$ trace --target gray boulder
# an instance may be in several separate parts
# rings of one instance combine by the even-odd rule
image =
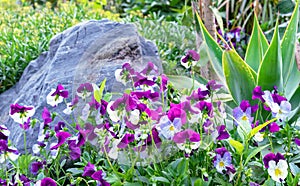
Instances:
[[[149,61],[153,62],[162,73],[162,66],[158,54],[157,47],[151,42],[146,40],[137,33],[137,29],[131,24],[124,24],[103,20],[98,21],[94,20],[84,22],[72,27],[57,35],[50,41],[49,51],[43,53],[35,60],[29,63],[20,80],[15,86],[0,95],[0,124],[6,125],[11,132],[10,138],[19,151],[24,152],[22,129],[10,118],[9,113],[10,104],[17,103],[24,105],[33,105],[36,109],[35,117],[42,121],[41,115],[44,107],[46,107],[51,111],[57,112],[63,116],[64,104],[61,104],[52,109],[46,102],[46,97],[49,92],[59,84],[61,84],[70,92],[69,101],[74,97],[76,90],[81,83],[89,82],[98,84],[106,77],[107,83],[106,91],[120,91],[124,88],[122,84],[115,82],[114,75],[114,71],[122,66],[123,63],[127,62],[131,63],[136,70],[142,69]],[[40,122],[35,128],[27,130],[27,146],[30,150],[32,145],[36,143]]]

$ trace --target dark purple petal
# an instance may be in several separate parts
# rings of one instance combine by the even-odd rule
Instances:
[[[59,122],[58,122],[56,126],[55,125],[54,130],[56,133],[60,131],[65,127],[65,123],[61,121]]]
[[[195,106],[201,110],[202,112],[207,113],[209,117],[213,117],[213,110],[212,103],[204,101],[199,101],[201,102],[198,102]]]
[[[102,99],[101,102],[100,113],[101,115],[105,115],[106,113],[108,102],[106,102],[106,101]]]
[[[79,101],[79,98],[76,94],[75,96],[71,103],[71,107],[75,106],[75,104],[76,106]]]
[[[271,133],[274,133],[279,131],[280,129],[280,128],[277,124],[276,122],[272,122],[269,126],[269,129]]]
[[[94,178],[92,179],[97,180],[99,185],[102,186],[110,186],[110,184],[106,181],[103,179],[103,174],[102,170],[100,170],[94,173],[93,174],[92,176],[91,174],[91,178]]]
[[[41,162],[33,162],[31,165],[31,169],[30,169],[32,174],[36,175],[37,174],[39,170],[43,168],[43,163]]]
[[[198,61],[200,59],[200,55],[195,51],[194,50],[190,50],[187,52],[190,57],[191,57],[193,61]]]
[[[208,82],[206,86],[208,90],[212,91],[210,90],[216,90],[221,88],[223,86],[221,84],[217,84],[215,80],[212,80]]]
[[[89,107],[96,109],[94,110],[98,110],[99,106],[100,108],[100,103],[95,100],[94,95],[93,97],[92,95],[91,100],[88,104],[91,106]]]
[[[134,70],[129,63],[124,63],[122,67],[122,69],[127,71],[132,75],[134,75],[135,71]]]
[[[263,94],[264,96],[264,93],[261,88],[260,86],[256,86],[253,91],[252,94],[252,99],[254,100],[255,99],[259,99],[263,102],[265,102],[265,101],[262,97]]]
[[[247,112],[246,111],[249,106],[250,108],[251,106],[248,100],[242,100],[240,104],[240,108],[241,108],[243,112]]]
[[[279,105],[281,105],[279,104],[283,101],[287,101],[287,99],[285,97],[281,96],[280,95],[275,93],[276,94],[272,94],[273,101]]]
[[[85,84],[82,84],[78,87],[77,92],[79,93],[83,93],[84,91],[89,92],[93,92],[93,88],[92,84],[88,83],[83,83]]]
[[[7,142],[8,144],[7,140],[0,140],[0,152],[7,151],[8,147],[8,145]]]
[[[70,151],[69,153],[72,160],[76,160],[76,159],[80,158],[81,154],[81,151],[80,146],[79,148],[76,144],[76,141],[74,140],[68,140],[68,146]]]
[[[129,145],[128,144],[134,141],[134,134],[125,134],[121,141],[120,142],[117,146],[119,148],[125,148]]]
[[[219,153],[222,158],[223,156],[226,152],[228,152],[226,148],[224,147],[219,148],[215,149],[215,151],[218,155]]]
[[[10,115],[12,115],[16,113],[24,113],[28,110],[32,110],[34,108],[32,107],[28,107],[22,106],[17,103],[15,104],[11,104],[10,107]]]
[[[300,146],[300,139],[299,138],[295,138],[294,141],[296,145]]]
[[[268,170],[269,166],[269,164],[268,166],[269,162],[269,161],[274,160],[275,162],[276,156],[274,153],[270,153],[266,155],[265,155],[263,159],[263,161],[265,168],[267,168]]]
[[[186,98],[189,100],[194,100],[196,101],[203,100],[208,96],[210,95],[210,91],[208,90],[201,90],[199,87],[198,89],[193,91],[191,95]]]
[[[218,126],[217,129],[219,136],[218,135],[217,140],[221,140],[228,139],[230,137],[229,133],[224,129],[226,128],[225,125],[220,125],[222,126]]]
[[[56,182],[52,179],[48,177],[44,178],[41,180],[41,186],[57,186]]]
[[[275,158],[275,162],[278,163],[280,159],[281,160],[285,160],[284,156],[280,153],[277,153]]]
[[[195,110],[191,107],[190,101],[185,101],[183,102],[182,102],[178,104],[171,103],[170,106],[171,108],[175,108],[175,107],[183,110],[187,112],[189,112],[193,114],[198,114],[199,112]]]
[[[76,141],[78,141],[76,145],[79,147],[83,145],[84,145],[84,144],[86,140],[87,134],[91,131],[87,130],[78,129],[79,131],[78,136],[78,140]]]
[[[44,121],[44,126],[48,125],[51,121],[52,122],[51,114],[50,113],[46,107],[44,107],[44,109],[42,113],[42,117]]]
[[[89,162],[88,163],[84,168],[84,171],[82,175],[83,176],[92,176],[95,172],[95,166]]]
[[[59,84],[56,89],[56,91],[50,96],[54,96],[58,95],[64,98],[67,98],[68,96],[68,91],[64,89],[64,87],[60,84]]]
[[[51,150],[56,149],[60,147],[66,140],[66,139],[70,137],[71,135],[69,132],[61,131],[57,133],[56,132],[56,136],[58,139],[58,143],[54,146],[49,149]]]

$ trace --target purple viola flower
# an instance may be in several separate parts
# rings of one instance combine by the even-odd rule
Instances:
[[[27,121],[26,120],[23,124],[19,124],[22,129],[24,130],[28,130],[30,127],[30,118],[28,118]]]
[[[93,95],[91,98],[91,101],[87,104],[89,104],[90,108],[92,108],[96,110],[98,110],[98,108],[102,105],[97,101],[96,100]]]
[[[185,101],[184,101],[178,104],[170,103],[170,107],[173,108],[178,108],[184,110],[186,113],[199,114],[199,112],[197,110],[193,109],[189,100]]]
[[[217,140],[221,140],[228,139],[230,137],[229,133],[224,129],[226,128],[225,125],[222,125],[217,127],[218,135]]]
[[[55,92],[53,92],[51,96],[60,96],[64,98],[67,98],[68,96],[68,91],[64,89],[64,87],[60,84],[59,84],[56,89]]]
[[[83,83],[85,84],[81,84],[78,88],[77,91],[77,95],[82,98],[84,99],[90,96],[93,91],[93,87],[92,84],[88,83]]]
[[[223,173],[223,171],[227,171],[229,169],[234,169],[231,163],[232,159],[230,154],[225,147],[221,147],[223,148],[219,148],[215,149],[216,155],[213,161],[214,165],[219,173]]]
[[[134,139],[134,134],[125,134],[120,142],[117,146],[119,148],[125,148],[127,147],[129,143],[133,142],[135,138]]]
[[[190,142],[199,142],[200,140],[200,135],[196,132],[191,129],[186,129],[186,130],[179,132],[174,135],[173,141],[178,144],[179,143],[186,143],[186,139],[187,140]]]
[[[4,125],[0,125],[0,140],[7,140],[10,134],[10,132]]]
[[[148,62],[147,65],[140,73],[146,75],[148,75],[152,72],[150,71],[154,71],[157,75],[158,72],[158,69],[152,62]]]
[[[206,134],[210,134],[214,131],[215,131],[214,125],[211,121],[210,119],[206,119],[204,123],[203,124],[203,128]]]
[[[202,113],[206,114],[210,117],[213,117],[213,108],[212,103],[204,101],[199,101],[201,102],[198,102],[195,106],[201,110],[202,112]]]
[[[68,147],[70,151],[69,154],[72,160],[76,160],[76,159],[80,158],[81,154],[81,150],[79,146],[76,145],[76,140],[68,140]]]
[[[63,129],[65,127],[65,123],[61,121],[60,120],[54,128],[54,131],[57,133]]]
[[[44,121],[44,126],[47,126],[51,121],[52,123],[52,118],[50,113],[46,107],[44,107],[44,109],[42,113],[42,118]]]
[[[101,115],[105,115],[106,114],[106,110],[108,105],[108,101],[107,103],[106,101],[102,99],[101,101],[100,112]]]
[[[84,168],[84,171],[82,175],[83,176],[92,176],[96,171],[95,166],[89,162],[88,163]]]
[[[243,112],[247,112],[246,111],[250,106],[251,110],[251,113],[255,113],[258,109],[258,105],[251,106],[248,100],[242,100],[240,104],[240,108],[241,108]]]
[[[51,146],[50,150],[54,150],[55,148],[55,150],[59,148],[67,139],[67,138],[71,137],[71,134],[69,132],[61,131],[57,133],[56,132],[56,136],[58,139],[58,143],[52,147]]]
[[[129,74],[134,75],[135,71],[131,66],[129,63],[124,63],[122,67],[123,70],[128,72]]]
[[[186,63],[190,60],[194,61],[198,61],[200,58],[199,54],[195,51],[193,50],[188,50],[186,54],[181,60],[183,63]]]
[[[9,114],[12,119],[16,122],[20,124],[22,124],[28,120],[28,118],[32,117],[35,113],[35,108],[32,106],[22,106],[17,103],[15,104],[11,104],[10,106],[10,110]]]
[[[206,88],[210,91],[214,91],[219,89],[223,86],[221,84],[217,84],[215,80],[212,80],[208,82],[206,86]]]
[[[113,111],[114,111],[120,106],[125,106],[126,111],[130,111],[136,109],[138,104],[139,104],[139,101],[137,97],[132,95],[126,94],[125,92],[122,97],[115,100],[112,105],[110,109]]]
[[[242,124],[246,126],[249,125],[250,127],[252,123],[254,118],[251,115],[251,107],[249,107],[244,111],[239,107],[237,107],[233,109],[233,117],[235,118],[234,123],[238,126],[240,124]]]
[[[30,169],[32,174],[37,175],[38,171],[43,168],[44,165],[43,162],[37,161],[38,162],[33,162],[31,165],[31,169]]]
[[[153,92],[152,94],[151,90],[147,90],[149,91],[134,91],[130,93],[132,96],[136,96],[139,99],[152,99],[150,100],[154,101],[158,100],[159,96],[159,93],[157,92]]]
[[[40,186],[57,186],[56,182],[52,179],[48,177],[45,177],[47,178],[42,178],[44,179],[40,180]]]
[[[199,88],[193,91],[190,96],[187,97],[188,100],[193,100],[197,101],[206,99],[210,94],[210,91],[205,87],[203,88]]]
[[[260,86],[256,86],[253,90],[252,94],[252,98],[253,100],[258,99],[262,101],[262,102],[266,102],[265,101],[262,96],[264,95],[264,93],[261,88]]]
[[[263,161],[265,168],[269,168],[269,162],[273,160],[274,161],[277,163],[280,161],[278,160],[285,160],[284,156],[282,154],[278,153],[275,155],[274,153],[270,153],[266,155],[265,155],[263,159]]]
[[[299,138],[295,138],[294,141],[296,145],[300,146],[300,139]]]
[[[268,128],[269,126],[269,131],[272,133],[278,132],[280,129],[280,128],[276,122],[272,122],[271,124],[269,124]]]
[[[151,131],[152,135],[149,134],[146,140],[145,141],[145,145],[151,145],[152,143],[153,140],[154,142],[154,144],[159,148],[161,142],[162,142],[159,136],[159,132],[158,131],[154,126]]]
[[[80,146],[84,145],[85,141],[86,143],[87,134],[91,131],[87,130],[84,130],[79,127],[79,124],[78,126],[77,124],[76,129],[79,131],[77,136],[78,136],[76,145],[80,147]]]
[[[180,118],[181,122],[182,126],[183,125],[185,124],[187,120],[186,116],[186,112],[180,108],[176,107],[171,107],[167,114],[170,121],[173,122],[174,122],[175,117],[176,118]]]
[[[68,97],[68,91],[64,89],[64,87],[60,84],[59,84],[56,89],[52,89],[48,95],[47,95],[46,99],[48,104],[54,107],[58,105],[59,103],[63,102],[63,99]]]
[[[98,184],[96,185],[106,186],[110,186],[110,184],[104,179],[105,175],[103,171],[102,173],[102,170],[98,170],[100,171],[97,171],[91,175],[91,179],[92,178],[97,181]]]
[[[163,92],[167,89],[168,79],[168,77],[164,74],[163,74],[159,77],[161,78],[161,82],[159,82],[160,86],[160,91]]]
[[[152,78],[151,76],[149,77],[138,76],[140,77],[136,78],[134,85],[134,87],[138,87],[142,85],[146,85],[151,87],[152,86],[156,84],[155,81],[156,83],[156,77],[153,76]]]

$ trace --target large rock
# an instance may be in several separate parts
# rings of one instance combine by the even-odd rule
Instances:
[[[138,35],[136,28],[130,24],[123,24],[104,20],[98,21],[92,20],[77,25],[68,29],[62,33],[55,36],[50,43],[49,51],[43,53],[35,60],[31,62],[25,70],[19,82],[13,87],[0,95],[0,124],[5,124],[11,132],[11,138],[13,142],[20,151],[24,151],[22,131],[17,123],[14,122],[9,116],[9,112],[10,104],[17,103],[24,105],[33,105],[36,109],[35,117],[42,121],[41,116],[43,108],[46,107],[50,110],[51,106],[46,104],[46,95],[60,83],[71,93],[69,100],[70,102],[79,84],[87,82],[99,83],[105,78],[107,78],[107,84],[106,91],[121,91],[124,87],[119,83],[114,81],[114,71],[118,68],[120,68],[123,63],[128,62],[132,64],[134,68],[141,69],[150,61],[157,65],[161,73],[162,67],[158,55],[156,46],[151,42],[146,40]],[[27,142],[29,149],[36,142],[39,128],[38,126],[27,131]],[[64,115],[61,111],[66,107],[62,104],[53,109],[54,111]]]

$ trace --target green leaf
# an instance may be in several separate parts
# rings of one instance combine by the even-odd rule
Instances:
[[[300,80],[300,71],[298,69],[296,62],[293,62],[293,66],[290,73],[289,72],[289,77],[287,82],[285,86],[284,94],[289,101],[296,93],[298,86],[299,88]]]
[[[292,108],[292,112],[290,113],[289,120],[287,120],[291,123],[292,123],[297,120],[300,116],[300,100],[299,102],[300,98],[300,87],[299,85],[293,96],[289,101],[291,104]]]
[[[169,75],[167,75],[167,76],[169,80],[174,86],[175,88],[180,89],[191,89],[193,85],[193,79],[190,78],[185,76]],[[206,86],[202,84],[195,80],[194,81],[194,89],[201,88],[199,87],[204,87]]]
[[[300,73],[297,69],[297,67],[295,64],[295,51],[297,39],[297,28],[299,16],[299,0],[296,4],[294,11],[290,20],[289,24],[286,29],[281,42],[282,60],[282,67],[283,81],[285,89],[285,92],[286,96],[291,96],[289,92],[294,92],[295,88],[289,86],[290,83],[293,83],[293,85],[300,82]],[[296,77],[290,78],[290,76],[295,76],[295,74],[299,74],[297,79],[294,78]]]
[[[222,55],[223,51],[219,45],[215,40],[209,33],[205,27],[198,13],[196,13],[197,18],[203,38],[204,42],[205,42],[207,47],[207,51],[211,61],[211,63],[216,73],[219,77],[222,82],[224,80],[224,76],[222,68]]]
[[[277,120],[277,118],[274,118],[270,120],[252,129],[248,137],[248,139],[252,138],[253,136],[263,128],[270,124],[271,123]]]
[[[251,159],[252,158],[258,153],[270,145],[268,144],[263,146],[257,147],[255,150],[251,150],[249,154],[246,159],[245,164],[246,166],[247,164]]]
[[[240,156],[243,152],[244,148],[243,144],[238,141],[234,140],[235,139],[230,139],[229,142],[231,146],[233,146]]]
[[[82,172],[84,171],[77,168],[70,168],[65,171],[70,172],[73,174],[71,175],[76,175],[84,173]]]
[[[238,104],[243,100],[252,100],[252,92],[255,87],[256,84],[254,75],[257,75],[256,74],[241,58],[235,51],[231,50],[232,51],[225,51],[223,54],[223,68],[226,80],[226,83],[230,93],[236,103],[237,104]]]
[[[100,87],[99,89],[98,86],[94,84],[91,85],[93,85],[94,93],[94,97],[97,102],[101,103],[101,98],[102,100],[103,93],[105,86],[106,82],[106,78],[101,82]]]
[[[280,45],[280,39],[278,29],[278,22],[277,22],[272,40],[270,45],[258,70],[258,79],[257,81],[258,85],[262,87],[262,90],[272,90],[275,85],[277,86],[279,91],[283,91],[282,67],[282,59]]]
[[[163,177],[152,176],[151,179],[153,182],[157,182],[170,183],[170,182],[167,178]]]
[[[267,40],[260,27],[256,16],[254,13],[254,20],[252,32],[248,45],[246,52],[245,59],[246,63],[256,72],[257,72],[260,64],[263,58],[263,57],[267,50],[269,45]]]

